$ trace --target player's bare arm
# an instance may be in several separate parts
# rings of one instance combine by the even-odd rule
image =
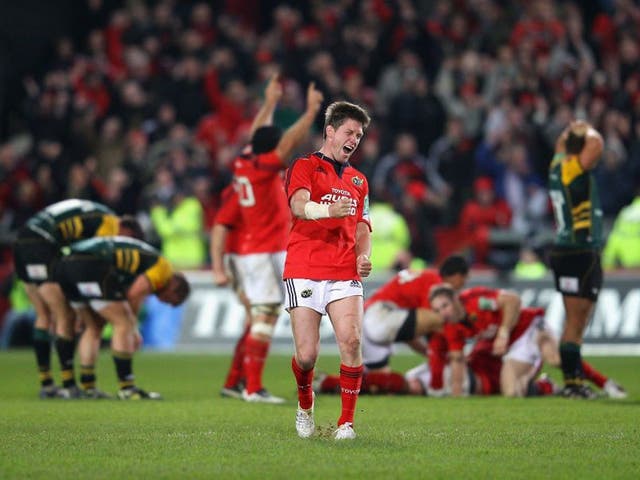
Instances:
[[[318,203],[310,200],[310,192],[305,189],[299,189],[291,196],[290,203],[291,210],[294,216],[301,219],[312,220],[316,220],[324,218],[343,218],[349,215],[351,210],[351,201],[347,198],[341,198],[332,204]]]
[[[585,144],[579,156],[579,160],[580,164],[584,170],[591,170],[596,166],[602,154],[604,143],[602,136],[596,129],[587,122],[582,120],[577,120],[570,123],[561,134],[558,138],[555,149],[555,153],[566,153],[566,148],[565,143],[570,133],[585,137]]]
[[[310,82],[307,91],[307,102],[305,111],[292,126],[287,129],[278,143],[275,150],[276,154],[287,164],[290,156],[298,145],[304,140],[312,126],[317,114],[320,109],[324,98],[321,92],[315,88],[314,82]]]
[[[269,80],[265,90],[265,100],[253,120],[250,131],[250,137],[252,137],[256,130],[261,127],[271,125],[273,121],[273,115],[279,101],[283,94],[282,87],[279,81],[279,77],[278,73],[274,73]]]
[[[368,225],[363,222],[358,222],[356,229],[356,266],[358,275],[362,277],[366,277],[370,274],[372,267],[369,257],[371,253],[371,233]]]
[[[214,224],[211,231],[211,240],[210,253],[212,261],[212,268],[214,283],[219,286],[224,286],[229,283],[229,279],[223,261],[225,244],[228,233],[228,227],[222,224]]]
[[[462,351],[451,351],[449,354],[449,365],[451,369],[451,392],[452,396],[461,396],[463,392],[464,377],[466,368],[466,364],[463,353]]]
[[[137,317],[144,299],[153,292],[153,288],[148,278],[144,275],[138,275],[138,276],[131,285],[127,293],[127,300],[128,300],[134,315]]]
[[[502,355],[506,353],[511,332],[515,326],[519,318],[520,313],[521,301],[519,295],[514,292],[508,291],[501,291],[497,298],[497,307],[502,311],[502,321],[495,338],[493,346],[493,353],[496,355]]]
[[[603,139],[600,133],[591,126],[588,126],[585,139],[585,145],[579,157],[581,166],[586,170],[590,170],[595,168],[602,154],[604,145]]]

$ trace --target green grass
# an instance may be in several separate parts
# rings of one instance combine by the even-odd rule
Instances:
[[[520,399],[513,400],[498,398],[438,399],[411,397],[361,397],[355,421],[358,438],[352,442],[337,442],[323,435],[306,440],[297,439],[293,423],[296,401],[289,356],[275,355],[269,359],[264,381],[273,393],[287,397],[287,405],[256,405],[217,396],[229,361],[227,356],[140,353],[134,361],[139,386],[160,391],[166,399],[160,402],[76,401],[38,400],[34,355],[29,351],[0,352],[0,479],[115,478],[304,478],[395,478],[518,478],[587,479],[638,478],[640,474],[640,409],[639,358],[592,358],[594,365],[626,385],[631,398],[624,401],[601,400],[579,401],[556,398]],[[330,430],[339,413],[339,397],[322,395],[316,401],[316,422],[325,431]],[[99,365],[99,383],[104,390],[116,391],[115,376],[110,358],[104,352]],[[398,356],[393,366],[401,371],[417,364],[415,356]],[[338,358],[325,355],[318,368],[335,372]]]

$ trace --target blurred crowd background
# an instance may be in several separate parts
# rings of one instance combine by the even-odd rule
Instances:
[[[374,265],[378,272],[409,265],[432,264],[453,251],[464,251],[476,266],[536,276],[545,272],[545,251],[554,233],[545,177],[557,136],[572,118],[588,119],[603,135],[606,149],[596,173],[608,232],[619,214],[640,192],[640,6],[637,0],[552,1],[548,0],[314,0],[306,2],[261,1],[26,0],[4,4],[0,18],[0,212],[1,278],[11,278],[10,237],[25,220],[48,204],[70,197],[91,199],[106,204],[120,214],[138,215],[150,239],[181,269],[205,269],[209,264],[207,241],[222,189],[230,182],[230,162],[247,142],[247,131],[261,101],[266,78],[279,70],[285,91],[274,122],[287,128],[303,109],[306,85],[313,80],[329,102],[343,98],[368,107],[374,121],[352,163],[369,177],[374,230]],[[321,116],[301,153],[320,145]],[[625,260],[609,255],[608,267],[624,265]],[[639,224],[640,211],[627,216]],[[631,237],[640,238],[639,226]]]

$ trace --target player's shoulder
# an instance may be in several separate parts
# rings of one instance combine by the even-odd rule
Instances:
[[[295,170],[300,170],[308,172],[312,171],[315,169],[319,171],[321,170],[327,172],[320,164],[321,159],[312,153],[296,157],[291,162],[287,170],[288,174],[289,174]]]
[[[473,286],[475,287],[470,287],[461,291],[460,294],[460,298],[462,301],[469,300],[480,297],[485,296],[491,296],[496,294],[497,292],[496,290],[488,287],[482,286]]]
[[[245,168],[249,165],[252,165],[255,161],[256,156],[250,152],[242,152],[236,156],[233,160],[232,164],[232,168],[235,170]]]
[[[439,273],[436,269],[426,268],[428,269],[425,269],[420,273],[419,278],[429,281],[433,281],[437,283],[441,283],[442,279]]]
[[[364,174],[363,174],[356,168],[350,165],[344,170],[344,176],[347,176],[347,178],[350,178],[350,182],[358,189],[368,191],[368,183],[367,179]]]
[[[301,155],[295,158],[294,158],[293,162],[296,162],[317,164],[320,162],[321,158],[314,153],[309,153],[305,155]]]

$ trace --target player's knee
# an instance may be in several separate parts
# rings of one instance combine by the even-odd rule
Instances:
[[[296,353],[296,362],[300,368],[304,371],[308,371],[315,367],[316,359],[318,355],[311,351],[308,352],[300,351]]]
[[[501,386],[501,392],[503,396],[511,398],[514,398],[524,396],[518,390],[517,385],[513,384],[510,382],[503,382]]]
[[[360,335],[352,335],[343,341],[344,346],[347,351],[352,353],[359,352],[361,348],[361,339]]]
[[[508,389],[504,389],[502,393],[504,397],[511,398],[515,398],[519,396],[515,390],[510,388],[506,388]]]
[[[275,326],[267,323],[261,322],[256,322],[251,325],[250,332],[253,337],[257,337],[267,341],[272,338],[275,330]]]

